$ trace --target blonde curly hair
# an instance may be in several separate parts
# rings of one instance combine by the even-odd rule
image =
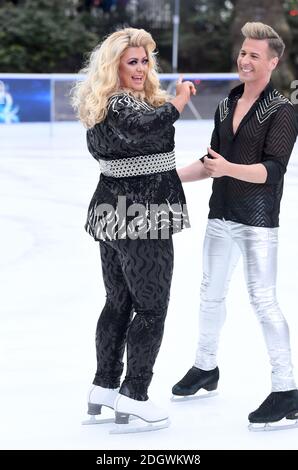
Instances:
[[[144,86],[144,92],[137,96],[144,99],[151,105],[155,107],[162,105],[170,98],[165,91],[161,89],[157,71],[157,64],[154,51],[157,46],[150,33],[143,29],[129,28],[125,28],[111,34],[100,44],[92,51],[86,65],[80,72],[87,75],[84,80],[79,80],[74,86],[71,92],[72,97],[71,101],[79,119],[83,123],[85,127],[90,128],[105,119],[107,112],[107,105],[110,97],[123,91],[120,86],[118,74],[120,59],[125,50],[130,47],[144,47],[148,58],[148,74]]]

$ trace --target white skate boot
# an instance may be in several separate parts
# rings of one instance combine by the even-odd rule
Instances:
[[[88,393],[88,415],[90,415],[89,419],[82,422],[85,425],[111,423],[116,421],[114,417],[103,419],[96,419],[96,416],[101,414],[102,407],[107,407],[114,410],[114,404],[115,400],[118,395],[119,388],[115,389],[104,388],[100,386],[92,385]]]
[[[109,432],[112,434],[118,434],[151,431],[161,429],[168,427],[170,423],[167,412],[159,408],[149,400],[143,401],[135,400],[120,394],[119,394],[115,402],[115,427]],[[129,423],[129,420],[133,417],[139,418],[139,422]],[[144,421],[146,425],[143,424]]]

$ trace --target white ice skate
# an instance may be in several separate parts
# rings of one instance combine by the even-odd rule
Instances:
[[[168,416],[168,413],[154,405],[150,400],[142,401],[132,399],[123,395],[119,394],[115,402],[115,424],[114,429],[110,430],[110,434],[120,434],[151,431],[167,428],[170,423]],[[134,423],[130,423],[131,418],[138,418],[138,421],[134,421]]]
[[[92,385],[88,393],[88,411],[89,419],[82,422],[83,425],[114,423],[115,421],[114,416],[109,418],[97,419],[96,416],[101,415],[102,407],[106,407],[114,410],[114,405],[116,398],[118,395],[119,388],[115,389],[104,388],[100,386]]]

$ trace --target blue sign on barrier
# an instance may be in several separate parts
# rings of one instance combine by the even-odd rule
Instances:
[[[19,122],[49,122],[51,119],[51,79],[20,79],[0,78],[0,123],[5,123],[7,124]]]

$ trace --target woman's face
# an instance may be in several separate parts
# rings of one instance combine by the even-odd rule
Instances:
[[[143,47],[128,47],[125,51],[121,57],[119,67],[119,72],[120,86],[122,87],[129,88],[134,91],[143,91],[145,82],[148,72],[148,60],[146,52]]]

